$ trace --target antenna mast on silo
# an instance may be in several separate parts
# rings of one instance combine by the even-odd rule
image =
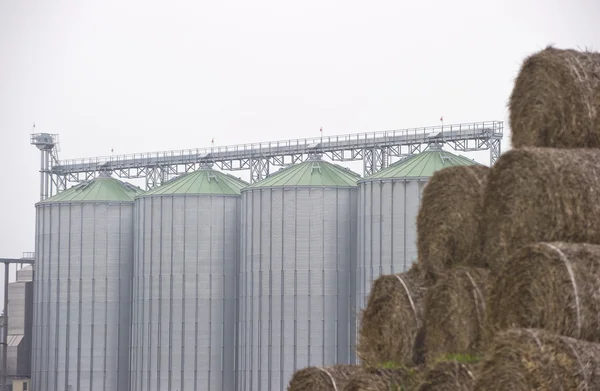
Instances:
[[[58,134],[40,133],[31,134],[30,144],[35,146],[41,151],[40,180],[40,200],[43,200],[53,195],[53,191],[55,187],[57,192],[65,189],[60,187],[61,181],[58,177],[56,182],[53,179],[51,171],[51,167],[58,164]],[[35,123],[33,127],[35,131]]]

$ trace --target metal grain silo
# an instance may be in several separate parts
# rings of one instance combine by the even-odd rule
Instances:
[[[32,388],[41,391],[128,391],[129,385],[130,286],[133,255],[133,197],[142,190],[105,175],[90,181],[77,185],[37,204],[37,216],[35,262],[32,364]]]
[[[365,307],[372,281],[383,274],[392,274],[407,271],[417,259],[416,232],[416,221],[423,189],[428,180],[436,171],[451,166],[480,164],[468,158],[450,153],[432,145],[422,153],[409,156],[359,182],[358,232],[357,305],[359,310]]]
[[[131,351],[131,391],[177,391],[234,390],[236,290],[236,270],[239,254],[240,189],[248,184],[241,180],[206,166],[197,171],[177,178],[136,198],[136,241],[133,277],[132,332]]]
[[[355,360],[351,340],[354,333],[354,271],[356,263],[357,181],[360,177],[349,170],[316,158],[284,169],[242,190],[242,250],[239,279],[238,348],[237,374],[239,391],[281,391],[285,389],[294,371],[307,366],[351,363]]]

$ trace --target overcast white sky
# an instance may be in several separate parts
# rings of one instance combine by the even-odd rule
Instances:
[[[82,157],[124,153],[209,146],[212,137],[217,145],[317,136],[322,125],[326,134],[341,134],[439,124],[442,114],[446,124],[488,120],[503,120],[508,131],[507,102],[516,74],[524,57],[553,43],[558,47],[600,49],[600,1],[490,0],[354,1],[308,0],[291,2],[270,0],[188,1],[82,1],[0,0],[0,125],[3,151],[0,155],[0,256],[18,257],[24,251],[34,251],[35,203],[39,198],[39,152],[28,142],[34,121],[38,132],[59,133],[62,158]],[[470,156],[488,164],[488,152]],[[509,135],[507,131],[502,150],[509,148]]]

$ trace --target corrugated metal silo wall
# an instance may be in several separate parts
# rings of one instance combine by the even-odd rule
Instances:
[[[412,180],[394,179],[359,182],[358,233],[357,306],[359,311],[365,307],[371,289],[372,281],[376,279],[383,274],[393,274],[407,271],[417,259],[417,240],[416,223],[422,192],[427,180],[424,178],[420,180]]]
[[[136,202],[136,244],[133,277],[131,391],[175,391],[234,390],[236,290],[236,269],[239,252],[238,240],[239,234],[240,196],[235,196],[159,196],[139,198]]]
[[[127,391],[129,386],[128,352],[130,316],[130,271],[133,258],[133,203],[58,203],[37,205],[36,263],[34,290],[34,306],[32,361],[32,389],[38,391],[62,391],[66,390],[91,391]]]
[[[357,202],[357,189],[337,188],[282,188],[245,190],[242,195],[242,250],[239,280],[240,298],[238,320],[238,361],[237,365],[238,391],[285,390],[294,371],[307,366],[355,362],[352,339],[355,334],[355,289]]]

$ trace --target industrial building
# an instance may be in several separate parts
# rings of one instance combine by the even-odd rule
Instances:
[[[6,326],[6,341],[2,340],[3,344],[6,342],[7,353],[6,372],[6,384],[10,386],[23,381],[27,381],[31,372],[31,350],[33,302],[33,278],[31,266],[27,266],[16,271],[16,281],[8,283],[8,298],[7,296],[9,318],[6,325],[5,325],[3,316],[1,325],[3,337]],[[0,366],[4,368],[3,355],[0,358]]]
[[[16,386],[36,391],[116,391],[285,390],[294,371],[307,366],[354,363],[358,315],[364,306],[372,281],[382,274],[406,271],[417,258],[415,223],[423,188],[435,171],[449,166],[479,164],[472,160],[440,149],[444,143],[459,151],[490,150],[490,164],[499,156],[503,123],[489,122],[315,138],[215,148],[64,161],[58,161],[56,136],[47,134],[32,135],[32,143],[42,151],[40,201],[36,206],[36,252],[34,269],[22,269],[12,289],[9,322],[20,325],[9,330],[8,363]],[[364,177],[330,161],[363,160]],[[115,178],[146,178],[145,191]],[[250,184],[222,171],[250,170]],[[389,166],[391,156],[402,158]],[[34,277],[33,289],[25,279]],[[27,327],[31,327],[31,341],[27,337]],[[271,174],[275,166],[285,167]]]

